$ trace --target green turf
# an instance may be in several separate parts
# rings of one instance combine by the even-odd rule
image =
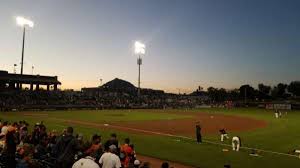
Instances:
[[[42,118],[48,117],[46,118],[55,118],[79,120],[93,122],[106,122],[127,121],[136,121],[157,120],[169,120],[178,119],[189,118],[193,116],[187,115],[170,114],[164,113],[159,113],[147,112],[132,110],[96,110],[76,110],[74,111],[57,111],[29,112],[27,112],[31,114],[25,116],[39,117]],[[17,113],[12,113],[15,114]]]
[[[261,157],[253,157],[249,156],[249,151],[243,150],[237,153],[232,151],[226,152],[222,152],[223,147],[204,143],[199,145],[191,140],[176,138],[128,133],[115,130],[106,131],[101,129],[77,125],[73,125],[76,132],[83,133],[86,137],[90,137],[94,133],[100,133],[106,140],[111,132],[116,132],[121,140],[126,137],[130,137],[135,145],[137,152],[141,154],[178,162],[203,168],[222,168],[224,164],[230,164],[235,168],[248,168],[259,167],[279,168],[300,167],[300,159],[272,154],[267,153],[263,153]],[[243,141],[243,145],[286,153],[288,151],[296,148],[300,148],[300,111],[294,111],[280,119],[275,119],[272,111],[257,109],[233,109],[229,110],[223,109],[200,109],[196,110],[188,110],[194,112],[201,112],[218,113],[232,115],[245,116],[268,121],[268,127],[247,132],[237,132],[231,134],[237,134],[241,136]],[[125,110],[126,115],[120,115],[124,111],[118,111],[88,112],[89,116],[85,111],[67,112],[63,113],[59,112],[49,112],[49,117],[46,119],[42,117],[25,116],[19,113],[14,113],[6,114],[0,113],[0,118],[12,121],[16,121],[24,119],[32,123],[38,122],[42,119],[50,129],[55,129],[60,130],[66,126],[66,123],[56,120],[50,117],[59,118],[64,118],[82,120],[90,120],[91,122],[100,121],[123,121],[140,120],[170,119],[171,116],[175,118],[180,117],[174,114],[170,115],[165,113],[152,113],[158,110],[136,110],[131,112]],[[212,134],[204,138],[208,140],[219,141],[219,134]],[[184,115],[184,110],[167,110],[164,112],[182,112]],[[96,115],[101,118],[95,118]],[[188,115],[185,117],[191,117]]]

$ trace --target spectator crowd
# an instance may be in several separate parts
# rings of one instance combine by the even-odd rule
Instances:
[[[43,90],[37,91],[23,90],[21,91],[8,91],[4,93],[0,93],[0,111],[25,110],[38,109],[42,110],[45,109],[78,109],[82,108],[97,109],[125,109],[144,108],[151,109],[180,108],[194,108],[205,103],[203,97],[195,96],[184,95],[168,94],[155,94],[145,93],[138,97],[137,96],[121,92],[106,92],[99,95],[88,95],[83,92],[77,91],[47,91]]]
[[[150,168],[150,163],[146,162],[142,164],[137,158],[134,145],[131,143],[129,138],[124,139],[124,143],[119,143],[118,139],[116,134],[112,134],[108,140],[102,143],[102,135],[94,134],[89,141],[84,141],[83,134],[78,134],[74,135],[74,131],[72,127],[68,127],[61,132],[54,130],[48,131],[46,125],[42,122],[36,123],[30,132],[29,125],[26,121],[21,121],[12,123],[0,120],[0,167],[5,168],[82,168]],[[162,168],[168,168],[169,166],[167,162],[162,164]]]

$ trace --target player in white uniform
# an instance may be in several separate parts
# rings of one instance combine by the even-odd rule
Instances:
[[[274,114],[275,114],[275,118],[279,118],[279,110],[277,109],[275,109]]]
[[[220,129],[219,131],[221,135],[221,142],[225,141],[224,140],[224,138],[229,139],[229,137],[225,129],[223,128],[224,129]]]
[[[300,150],[298,149],[294,149],[296,150],[291,150],[293,151],[287,153],[298,156],[300,159]]]
[[[232,145],[233,151],[239,151],[239,149],[241,145],[241,141],[240,137],[236,136],[235,135],[232,139]]]

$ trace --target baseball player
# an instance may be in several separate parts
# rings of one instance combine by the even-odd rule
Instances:
[[[196,126],[196,133],[197,143],[202,143],[202,141],[201,128],[200,123],[197,123]]]
[[[282,113],[279,109],[279,118],[281,118],[282,117]]]
[[[296,150],[291,150],[293,151],[287,153],[298,156],[300,159],[300,150],[298,149],[294,149]]]
[[[275,114],[275,118],[279,118],[279,110],[277,109],[275,109],[274,114]]]
[[[239,149],[241,145],[241,138],[238,136],[234,136],[232,139],[232,145],[233,151],[239,151]]]
[[[229,139],[229,137],[225,129],[223,128],[224,129],[220,129],[219,131],[221,135],[221,142],[225,141],[224,140],[224,138]]]

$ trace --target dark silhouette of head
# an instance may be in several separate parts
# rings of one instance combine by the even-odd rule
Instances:
[[[73,135],[73,127],[67,127],[66,134],[67,135]]]
[[[114,133],[111,134],[111,139],[114,140],[118,139],[117,138],[117,135]]]
[[[161,168],[169,168],[169,164],[167,162],[163,162],[161,166]]]
[[[125,139],[125,144],[130,144],[130,139],[128,138]]]

